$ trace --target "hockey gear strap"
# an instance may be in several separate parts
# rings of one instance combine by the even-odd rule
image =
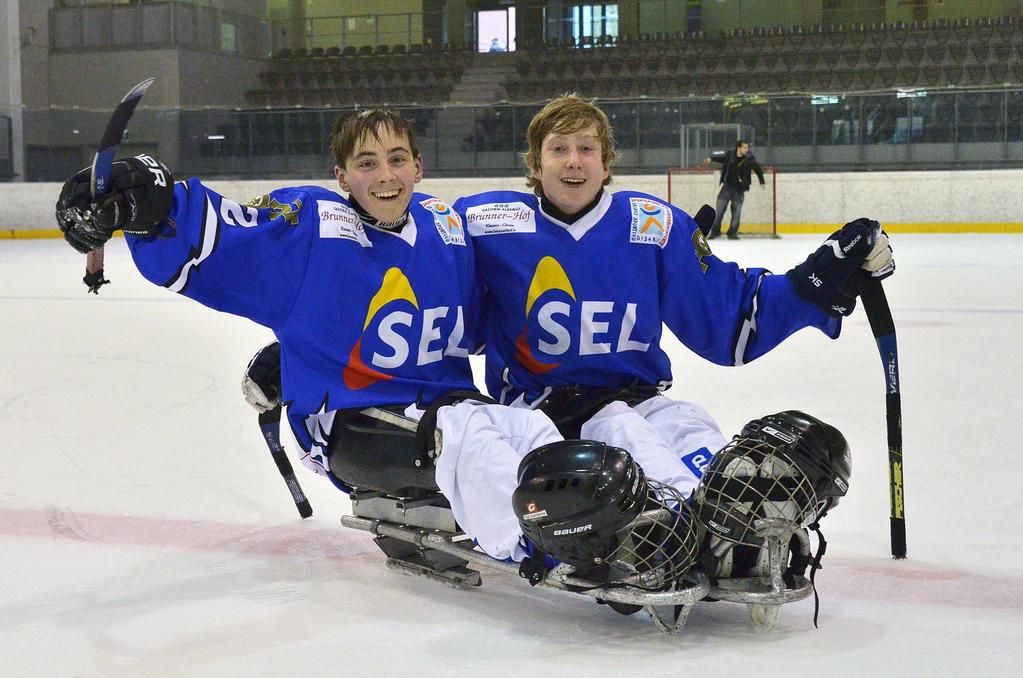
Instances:
[[[819,596],[815,586],[815,573],[822,568],[821,560],[826,552],[827,543],[820,529],[819,520],[809,525],[808,529],[813,531],[818,537],[818,547],[816,553],[810,558],[808,545],[805,551],[792,549],[792,557],[789,566],[783,574],[783,578],[787,587],[794,588],[795,584],[794,577],[803,575],[809,565],[810,569],[809,579],[814,595],[814,615],[813,619],[815,628],[818,628]],[[794,540],[798,538],[794,536]]]
[[[810,569],[809,579],[814,595],[815,606],[814,615],[814,626],[818,629],[819,596],[815,586],[815,575],[818,569],[822,569],[822,559],[826,552],[827,543],[820,529],[819,521],[825,517],[833,505],[830,500],[814,521],[807,528],[816,534],[818,539],[818,548],[811,560],[810,555],[809,543],[801,544],[799,551],[791,547],[792,557],[789,566],[783,575],[786,585],[794,588],[794,576],[802,576],[809,565]],[[792,540],[797,540],[795,534]]]
[[[660,390],[657,386],[645,384],[636,384],[618,388],[591,388],[579,386],[560,387],[555,389],[536,405],[536,409],[546,413],[566,439],[576,439],[580,437],[581,426],[605,406],[614,401],[621,401],[632,407],[659,394]]]
[[[477,401],[488,404],[496,404],[496,401],[473,390],[465,389],[451,392],[439,397],[426,408],[416,430],[414,442],[416,468],[424,468],[439,454],[441,446],[439,433],[436,428],[437,414],[440,408],[446,406],[469,400]]]

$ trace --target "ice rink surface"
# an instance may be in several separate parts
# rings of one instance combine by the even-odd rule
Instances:
[[[848,319],[837,342],[806,329],[757,362],[740,369],[708,365],[673,342],[674,396],[697,401],[713,412],[729,436],[751,418],[785,409],[802,408],[843,430],[854,454],[851,493],[822,525],[830,546],[817,582],[821,598],[820,629],[812,628],[813,598],[787,606],[775,631],[755,633],[741,605],[698,603],[682,636],[661,635],[643,614],[625,618],[578,595],[531,589],[524,581],[486,572],[481,589],[461,591],[391,572],[368,534],[339,527],[350,503],[325,480],[297,469],[316,513],[301,521],[238,388],[250,354],[270,339],[270,332],[247,321],[218,313],[147,283],[136,273],[120,238],[108,247],[106,274],[114,281],[96,298],[80,284],[85,260],[59,241],[0,241],[0,452],[0,676],[576,676],[1019,676],[1023,662],[1023,418],[1023,266],[1023,235],[899,235],[893,239],[899,272],[886,284],[898,331],[902,377],[909,555],[906,561],[890,560],[883,380],[880,360],[862,311]],[[724,258],[783,272],[819,244],[821,236],[789,236],[779,240],[713,241],[714,251]]]

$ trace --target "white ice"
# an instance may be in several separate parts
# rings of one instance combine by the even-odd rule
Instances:
[[[861,310],[849,319],[835,343],[808,329],[759,361],[740,369],[714,367],[671,342],[677,396],[703,403],[730,434],[756,415],[801,408],[841,428],[854,452],[852,491],[822,526],[830,546],[817,582],[821,596],[820,629],[812,627],[813,598],[785,607],[778,628],[767,634],[754,633],[741,606],[722,602],[697,604],[683,636],[660,635],[644,616],[622,617],[582,596],[532,589],[523,580],[485,572],[482,588],[463,592],[389,571],[370,536],[338,525],[350,503],[325,480],[298,469],[316,514],[301,521],[238,389],[242,368],[270,333],[247,321],[207,309],[142,281],[119,238],[108,247],[106,271],[114,283],[92,297],[80,283],[85,260],[60,241],[0,241],[0,676],[15,676],[580,675],[809,676],[1019,676],[1023,662],[1023,453],[1021,335],[1023,331],[1023,235],[898,235],[893,238],[899,272],[886,284],[898,330],[903,395],[909,560],[893,561],[889,555],[883,376],[880,360]],[[781,272],[802,259],[822,238],[790,235],[780,240],[713,241],[719,255]]]

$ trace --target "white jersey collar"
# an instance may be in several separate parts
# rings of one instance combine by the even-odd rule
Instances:
[[[611,206],[612,196],[610,192],[604,190],[602,197],[591,210],[571,224],[566,223],[548,214],[543,210],[542,203],[538,201],[538,211],[549,221],[565,229],[577,242],[602,219]]]

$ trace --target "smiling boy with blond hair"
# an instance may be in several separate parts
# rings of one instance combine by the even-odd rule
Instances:
[[[719,365],[743,365],[765,354],[797,330],[810,326],[835,339],[854,303],[841,284],[862,266],[883,276],[892,258],[879,224],[863,219],[849,224],[787,276],[775,276],[763,268],[743,268],[714,256],[702,231],[688,213],[652,195],[628,190],[609,192],[616,155],[610,121],[595,103],[572,94],[554,99],[535,115],[527,131],[528,149],[524,156],[530,193],[500,190],[464,197],[454,203],[474,244],[489,317],[486,339],[487,387],[499,402],[546,411],[566,438],[592,439],[629,450],[647,475],[690,495],[699,482],[704,468],[727,440],[712,416],[697,404],[662,396],[674,377],[660,338],[664,325],[693,352]]]

